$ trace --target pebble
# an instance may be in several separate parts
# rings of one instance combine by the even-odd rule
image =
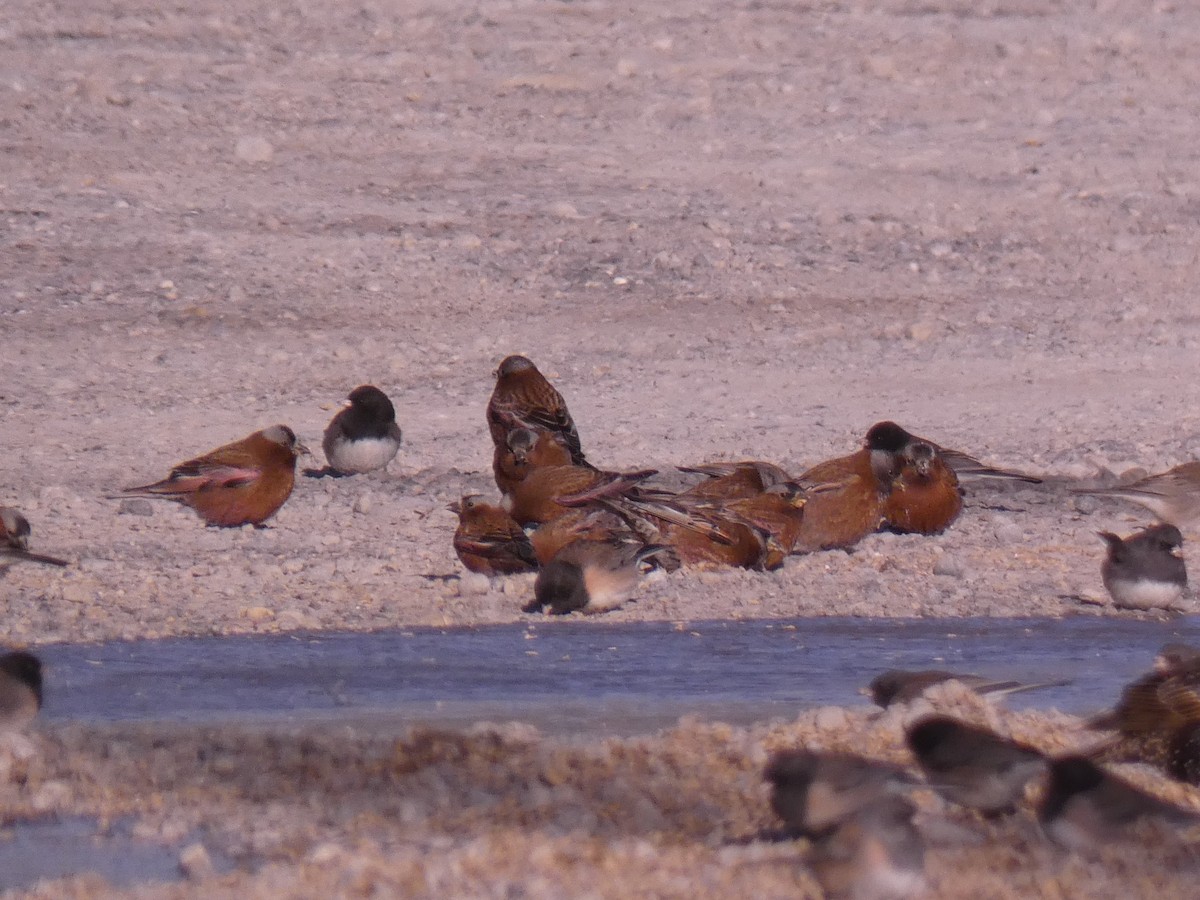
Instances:
[[[367,494],[363,494],[357,498],[353,506],[353,512],[364,516],[370,512],[372,505],[371,497]]]
[[[958,557],[951,554],[942,554],[935,563],[933,569],[933,574],[939,576],[944,576],[958,578],[963,578],[966,573],[966,566]]]
[[[462,575],[458,582],[458,596],[476,596],[488,593],[491,587],[489,578],[484,574],[469,572]]]
[[[1081,494],[1074,497],[1073,506],[1076,511],[1083,515],[1091,515],[1097,511],[1100,506],[1100,502],[1097,497],[1086,494]]]
[[[841,707],[831,706],[826,706],[818,709],[814,715],[814,724],[817,729],[823,731],[839,730],[846,727],[848,720],[845,710]]]
[[[235,148],[235,156],[242,161],[252,163],[267,163],[273,160],[274,150],[270,142],[260,136],[244,136],[238,139]]]
[[[181,851],[179,859],[179,867],[182,873],[189,879],[198,880],[212,876],[216,871],[210,855],[202,843],[196,842],[187,846]]]

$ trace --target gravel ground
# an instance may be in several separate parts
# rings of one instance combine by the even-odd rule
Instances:
[[[1200,11],[1185,3],[920,0],[804,4],[685,2],[290,3],[258,6],[211,0],[159,8],[126,0],[9,0],[0,11],[0,242],[5,263],[0,298],[0,500],[28,513],[37,549],[72,559],[66,571],[19,565],[0,578],[10,642],[515,621],[531,584],[457,579],[447,501],[491,487],[484,412],[495,362],[513,351],[531,355],[567,396],[590,459],[612,469],[758,456],[794,469],[853,448],[871,422],[886,418],[988,461],[1070,479],[1161,469],[1197,456],[1200,329],[1195,284]],[[758,771],[766,747],[797,741],[814,723],[747,731],[694,723],[653,738],[572,747],[520,732],[412,738],[318,734],[297,739],[218,731],[52,729],[0,784],[6,810],[130,814],[169,837],[203,824],[231,850],[267,862],[259,873],[144,893],[194,896],[409,894],[476,896],[797,896],[813,889],[793,847],[727,846],[769,823]],[[1147,518],[1117,503],[1074,503],[1060,486],[973,494],[960,522],[940,538],[872,536],[857,551],[792,558],[780,573],[680,573],[650,581],[616,621],[793,615],[1001,615],[1101,613],[1097,528],[1129,532]],[[340,398],[361,382],[380,384],[395,400],[406,444],[386,475],[302,481],[268,530],[206,530],[189,511],[157,505],[148,516],[119,513],[113,490],[162,476],[173,463],[280,421],[314,446]],[[1101,868],[1051,857],[1007,831],[976,846],[939,848],[931,863],[936,896],[1182,896],[1179,873],[1138,846]],[[44,896],[104,896],[104,887],[89,879],[45,888]],[[1061,720],[1015,717],[1013,727],[1053,742]],[[820,738],[847,743],[858,712]]]

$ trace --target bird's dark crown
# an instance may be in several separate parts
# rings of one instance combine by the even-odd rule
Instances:
[[[898,453],[904,449],[912,439],[912,435],[900,426],[892,421],[885,421],[874,424],[867,432],[864,443],[867,449]]]
[[[965,726],[956,720],[945,716],[932,716],[919,722],[909,729],[907,733],[907,742],[910,748],[919,755],[930,752],[949,738],[964,730]]]
[[[524,356],[516,355],[511,355],[503,360],[498,367],[496,371],[496,376],[501,377],[522,371],[532,370],[536,371],[536,367],[533,362]]]
[[[802,749],[792,749],[778,752],[771,758],[764,772],[764,779],[774,785],[788,784],[797,786],[811,782],[816,771],[817,757],[812,752]]]
[[[395,421],[395,412],[393,404],[383,391],[372,385],[362,385],[354,389],[348,396],[352,406],[368,414],[373,418],[388,422]]]

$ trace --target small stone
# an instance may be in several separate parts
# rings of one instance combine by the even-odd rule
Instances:
[[[490,581],[486,575],[471,572],[461,576],[458,583],[459,595],[464,596],[482,595],[488,593],[490,589]]]
[[[342,857],[343,853],[342,849],[337,844],[330,842],[325,842],[318,845],[312,849],[308,855],[307,860],[309,863],[317,865],[327,865],[334,862]]]
[[[179,867],[181,871],[188,879],[199,880],[212,876],[216,871],[210,855],[202,843],[197,842],[189,845],[181,851],[179,859]]]
[[[365,494],[359,496],[356,500],[353,506],[353,512],[361,515],[365,515],[369,513],[371,509],[372,503],[370,495]]]
[[[1084,494],[1080,494],[1075,497],[1073,503],[1074,509],[1079,513],[1083,515],[1091,515],[1099,509],[1100,502],[1095,496]]]
[[[958,578],[963,578],[966,572],[966,568],[962,561],[956,556],[949,554],[943,554],[936,562],[933,568],[933,574],[939,576],[944,576]]]
[[[274,618],[275,614],[271,609],[261,606],[244,608],[241,612],[241,616],[255,622],[262,622]]]
[[[908,335],[911,340],[918,342],[923,342],[934,336],[937,332],[937,324],[929,320],[921,320],[910,325],[908,329]]]
[[[69,803],[72,797],[71,787],[65,781],[52,780],[44,783],[36,791],[30,799],[30,804],[36,812],[45,812],[54,809],[62,809]]]
[[[122,500],[118,508],[118,515],[152,516],[154,512],[153,504],[150,500],[143,498],[133,498]]]
[[[618,76],[626,78],[631,77],[637,74],[638,68],[637,63],[632,60],[623,58],[618,60],[616,67],[616,71]]]
[[[235,149],[236,157],[244,162],[255,163],[267,163],[272,161],[274,152],[272,145],[264,138],[260,136],[246,136],[238,139]]]
[[[814,724],[818,730],[837,730],[845,727],[848,720],[845,710],[840,707],[832,706],[826,706],[818,709],[814,716]]]
[[[547,212],[556,218],[573,220],[582,218],[577,208],[571,203],[567,201],[557,201],[548,205]]]

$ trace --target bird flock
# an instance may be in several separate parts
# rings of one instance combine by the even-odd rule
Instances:
[[[524,612],[601,612],[630,598],[644,569],[731,566],[762,570],[778,569],[790,554],[849,548],[876,530],[935,535],[949,527],[963,511],[963,484],[982,477],[1041,483],[1039,477],[995,467],[911,433],[891,421],[874,424],[854,453],[817,463],[795,477],[770,462],[753,460],[681,466],[674,484],[654,470],[605,471],[588,460],[565,400],[528,358],[514,355],[501,361],[486,411],[499,502],[468,493],[450,507],[459,515],[452,546],[467,570],[493,577],[536,571],[534,595]],[[1200,785],[1200,650],[1168,644],[1153,670],[1126,688],[1115,708],[1085,725],[1110,736],[1087,751],[1054,757],[982,726],[944,715],[919,715],[903,732],[916,769],[851,754],[797,748],[777,752],[764,771],[785,836],[810,839],[809,863],[831,896],[921,896],[925,839],[909,794],[923,787],[988,819],[1014,815],[1035,783],[1037,820],[1051,841],[1084,854],[1120,838],[1130,825],[1151,819],[1168,826],[1196,824],[1200,814],[1160,800],[1102,767],[1101,761],[1134,759],[1155,764],[1176,780]],[[117,497],[168,499],[191,507],[208,526],[263,526],[293,494],[297,460],[310,452],[287,425],[275,425],[172,467],[165,479],[125,489]],[[1176,602],[1187,584],[1179,526],[1200,517],[1200,462],[1125,485],[1082,489],[1142,502],[1164,521],[1125,538],[1104,531],[1103,582],[1119,606],[1163,608]],[[341,477],[383,469],[402,445],[393,405],[380,389],[366,384],[353,390],[324,433],[325,468],[306,474]],[[21,728],[34,718],[42,702],[42,666],[34,655],[19,650],[0,656],[0,728]],[[915,703],[932,687],[954,680],[983,696],[1041,687],[951,673],[890,671],[874,679],[868,691],[880,707]],[[0,506],[0,563],[31,562],[64,567],[67,561],[29,550],[30,524],[18,510]]]
[[[911,795],[918,790],[930,790],[950,807],[966,809],[982,825],[1034,816],[1037,836],[1071,853],[1093,858],[1124,841],[1149,835],[1157,845],[1187,847],[1186,830],[1200,825],[1200,811],[1164,800],[1111,771],[1103,762],[1134,761],[1160,766],[1172,779],[1200,784],[1200,650],[1184,644],[1168,644],[1159,652],[1152,670],[1126,687],[1114,709],[1084,722],[1085,748],[1052,755],[979,724],[929,710],[926,693],[955,683],[981,697],[1051,686],[989,681],[978,676],[936,671],[887,671],[874,678],[866,692],[884,709],[925,701],[925,711],[915,707],[902,731],[911,766],[854,754],[801,747],[776,751],[765,767],[771,807],[780,825],[775,838],[803,838],[811,842],[805,860],[829,897],[905,898],[926,896],[925,849],[938,823],[920,815]]]

